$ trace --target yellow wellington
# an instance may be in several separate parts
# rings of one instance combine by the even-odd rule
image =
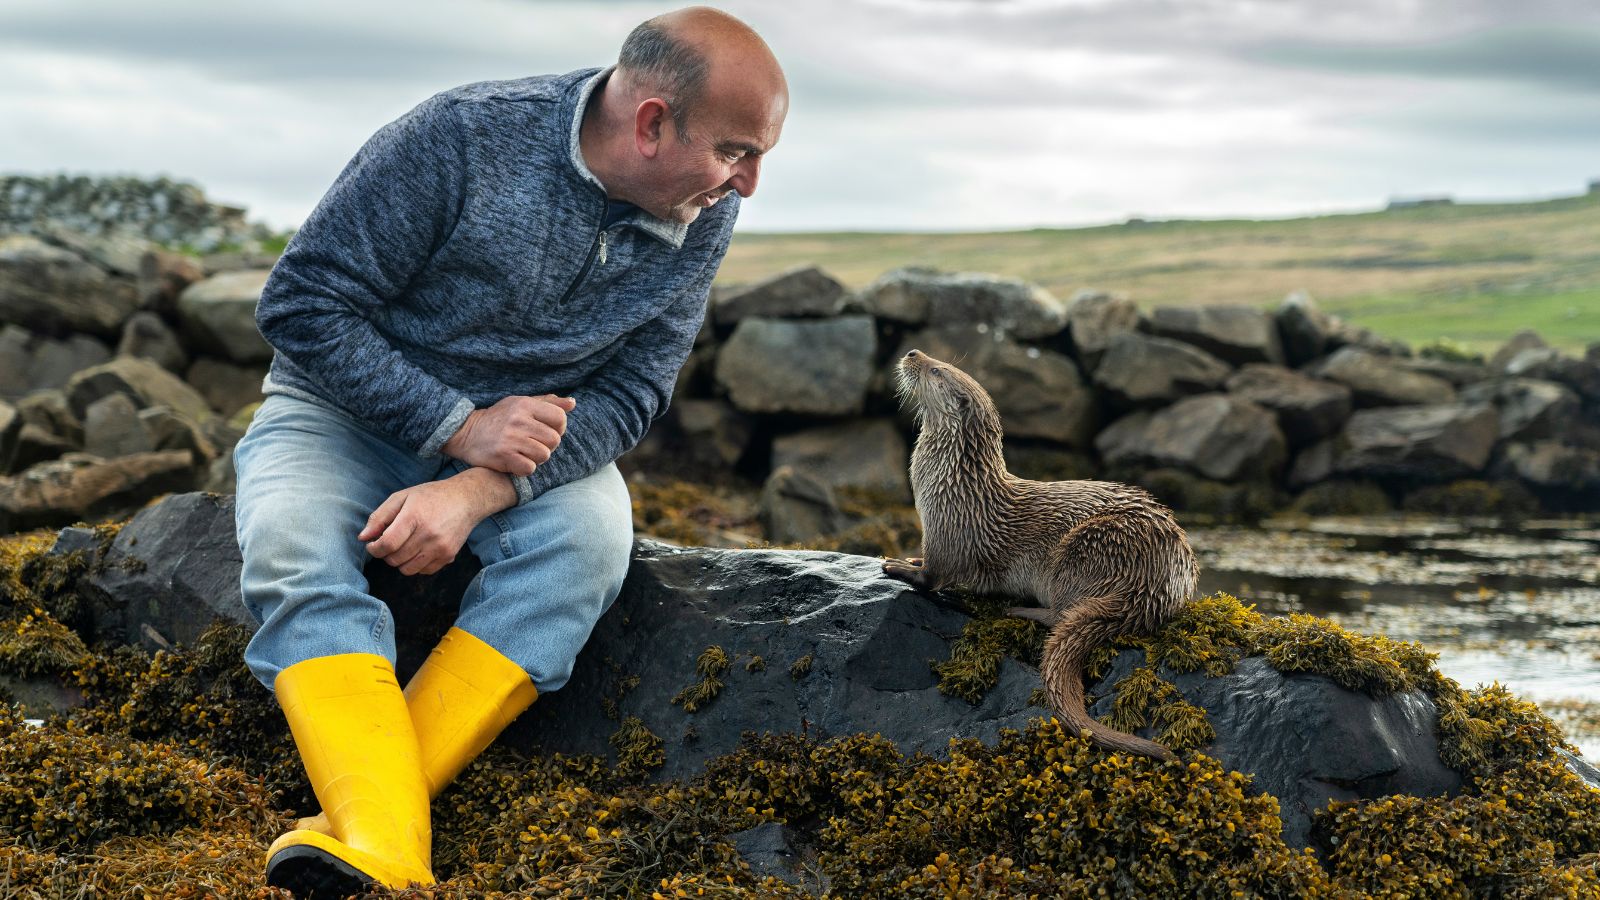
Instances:
[[[297,896],[351,895],[374,883],[390,887],[432,884],[428,788],[421,771],[417,742],[406,703],[389,662],[382,656],[360,653],[320,657],[300,662],[281,671],[273,684],[312,786],[332,824],[327,832],[298,829],[280,836],[268,849],[267,884],[290,889]]]
[[[538,690],[521,667],[470,633],[452,627],[408,683],[404,693],[419,745],[422,771],[430,797],[437,796],[492,740],[537,698]],[[333,834],[326,813],[298,820],[297,828]]]

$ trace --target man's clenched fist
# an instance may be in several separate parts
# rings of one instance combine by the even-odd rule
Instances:
[[[536,397],[524,396],[508,396],[486,409],[474,410],[454,436],[442,446],[443,453],[474,466],[480,466],[513,475],[531,475],[537,466],[547,461],[558,445],[566,427],[566,416],[575,406],[575,399],[548,394]]]

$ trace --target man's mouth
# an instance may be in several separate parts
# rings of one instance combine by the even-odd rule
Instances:
[[[704,208],[709,208],[717,203],[726,194],[716,194],[708,193],[701,196],[701,206]]]

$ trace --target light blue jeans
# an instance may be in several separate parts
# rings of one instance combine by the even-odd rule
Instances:
[[[266,398],[234,452],[237,475],[236,526],[243,559],[242,600],[261,625],[246,649],[246,664],[270,690],[279,671],[303,660],[334,654],[374,653],[396,661],[394,622],[387,605],[370,595],[362,568],[371,558],[357,537],[372,511],[395,491],[459,473],[464,465],[448,458],[423,459],[391,439],[332,409],[280,394]],[[484,565],[464,594],[455,625],[488,644],[525,669],[541,692],[557,690],[567,682],[577,655],[597,621],[618,595],[629,564],[632,539],[631,506],[626,484],[613,463],[593,474],[485,519],[471,533],[466,544]]]

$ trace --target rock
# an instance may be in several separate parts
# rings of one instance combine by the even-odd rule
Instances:
[[[178,300],[178,313],[184,334],[197,353],[218,352],[237,363],[264,363],[272,360],[273,350],[256,328],[254,311],[271,270],[253,269],[216,275],[191,285],[183,291]]]
[[[116,355],[138,357],[148,359],[175,373],[182,374],[188,365],[189,358],[177,336],[155,312],[141,311],[130,317],[124,326],[121,339],[116,349]]]
[[[1515,476],[1538,488],[1581,494],[1600,491],[1600,452],[1591,449],[1566,446],[1554,441],[1542,441],[1509,443],[1504,450],[1504,462]]]
[[[238,365],[211,357],[203,356],[196,359],[185,374],[185,381],[203,396],[210,408],[223,416],[231,416],[245,407],[263,401],[262,385],[267,373],[267,367]]]
[[[1066,313],[1068,331],[1077,359],[1087,372],[1093,373],[1113,338],[1119,335],[1137,332],[1143,323],[1143,318],[1135,304],[1124,296],[1095,291],[1078,291],[1069,302]]]
[[[211,461],[199,486],[199,490],[210,493],[231,495],[236,493],[236,472],[233,454],[231,449],[220,453]]]
[[[20,448],[22,431],[26,423],[20,411],[11,404],[0,400],[0,472],[13,472]]]
[[[991,396],[1001,417],[1006,437],[1016,439],[1037,438],[1084,450],[1090,446],[1099,420],[1099,409],[1092,390],[1086,385],[1072,359],[1051,350],[1020,345],[997,332],[966,326],[923,330],[904,339],[894,357],[894,365],[911,349],[918,349],[938,359],[953,362],[979,382]],[[889,374],[892,385],[893,365]]]
[[[768,822],[727,836],[722,839],[732,845],[758,878],[767,877],[776,878],[812,896],[827,896],[831,882],[815,863],[815,853],[808,853],[788,825],[778,822]]]
[[[1058,334],[1066,324],[1065,305],[1043,288],[1015,279],[979,273],[944,273],[918,268],[894,269],[863,289],[858,299],[865,310],[877,317],[914,326],[965,326],[982,322],[999,332],[1021,340],[1043,339]]]
[[[31,330],[58,336],[80,331],[106,338],[116,338],[123,323],[137,309],[137,297],[132,283],[110,277],[104,270],[72,252],[49,245],[33,236],[16,235],[0,239],[0,323],[23,325]]]
[[[1228,394],[1207,394],[1183,399],[1153,413],[1136,413],[1102,431],[1095,444],[1107,465],[1176,466],[1220,482],[1275,480],[1287,457],[1286,444],[1272,412],[1244,398]]]
[[[68,383],[65,390],[69,403],[75,415],[82,419],[91,403],[112,393],[123,393],[133,399],[137,408],[164,405],[198,423],[213,415],[205,399],[186,383],[154,362],[134,357],[120,357],[109,362],[77,373]]]
[[[140,307],[170,318],[176,318],[178,297],[188,286],[203,279],[205,274],[198,260],[188,255],[161,250],[154,250],[141,257],[137,283]]]
[[[45,241],[75,254],[105,270],[109,275],[130,278],[139,275],[141,258],[156,247],[148,241],[127,232],[114,230],[101,233],[89,233],[50,224],[37,232]]]
[[[1246,306],[1208,306],[1204,307],[1165,307],[1154,310],[1148,322],[1149,331],[1155,335],[1194,345],[1224,361],[1236,365],[1259,362],[1281,364],[1284,360],[1284,353],[1274,320],[1266,312]]]
[[[753,284],[718,293],[712,306],[712,315],[717,326],[728,327],[749,316],[772,318],[802,318],[835,316],[842,310],[846,292],[841,284],[816,266],[800,266]]]
[[[1338,455],[1338,443],[1336,439],[1330,438],[1311,445],[1301,450],[1295,457],[1285,480],[1286,485],[1296,490],[1326,481],[1333,476],[1336,470],[1335,465]]]
[[[1404,371],[1427,375],[1445,380],[1457,388],[1484,381],[1493,374],[1489,367],[1480,362],[1461,361],[1418,357],[1413,358],[1391,357],[1390,361]]]
[[[878,492],[905,504],[912,500],[908,474],[909,452],[906,441],[892,420],[869,418],[804,430],[774,438],[771,468],[789,467],[833,489],[852,487]]]
[[[7,325],[0,332],[0,397],[15,399],[34,391],[61,387],[79,370],[101,364],[110,359],[111,354],[103,343],[86,335],[70,335],[60,340],[34,334],[19,326]]]
[[[1514,357],[1529,349],[1549,349],[1548,345],[1533,329],[1523,329],[1515,334],[1492,355],[1488,364],[1491,369],[1504,373],[1507,365]]]
[[[1341,447],[1334,467],[1339,474],[1370,477],[1397,477],[1433,482],[1453,480],[1481,471],[1488,460],[1500,428],[1494,407],[1484,404],[1452,403],[1436,405],[1356,410],[1338,439]]]
[[[1309,374],[1345,385],[1351,390],[1356,407],[1371,407],[1440,404],[1456,400],[1456,391],[1449,382],[1437,377],[1406,370],[1392,363],[1388,358],[1360,348],[1346,346],[1308,369]]]
[[[204,254],[200,260],[200,265],[208,277],[220,274],[258,270],[269,270],[274,267],[281,255],[280,253],[257,250],[228,250]]]
[[[74,414],[63,391],[51,389],[34,392],[17,401],[16,405],[24,420],[67,441],[75,448],[81,447],[84,437],[81,419]]]
[[[716,380],[738,410],[748,413],[788,413],[828,416],[846,416],[860,413],[873,372],[876,338],[873,320],[866,316],[843,316],[824,320],[780,320],[752,317],[741,320],[719,351],[716,366]]]
[[[546,751],[616,755],[610,740],[624,718],[635,717],[663,741],[664,765],[650,774],[654,778],[688,778],[701,770],[708,759],[733,751],[744,731],[806,733],[821,739],[864,731],[881,733],[907,754],[922,751],[944,758],[951,737],[975,737],[992,743],[1001,728],[1019,728],[1045,711],[1027,705],[1038,678],[1031,669],[1008,658],[1001,663],[998,683],[978,705],[940,693],[930,662],[946,659],[968,616],[881,575],[881,559],[810,551],[680,549],[641,539],[620,598],[597,625],[566,687],[535,704],[509,731],[508,740],[517,745],[537,744]],[[697,683],[696,659],[710,646],[722,647],[730,661],[720,695],[691,714],[670,701],[681,689]],[[809,674],[793,678],[790,666],[809,656]],[[619,692],[617,679],[637,675],[638,686]],[[747,668],[754,654],[763,658],[764,668]],[[698,736],[691,744],[682,740],[690,725]]]
[[[758,513],[767,540],[775,544],[785,545],[804,544],[817,538],[836,534],[848,527],[848,517],[840,510],[836,497],[828,485],[810,473],[801,472],[790,466],[781,466],[774,469],[763,486]]]
[[[1284,827],[1283,838],[1291,848],[1311,845],[1312,815],[1333,800],[1373,799],[1394,794],[1428,797],[1449,795],[1461,787],[1461,777],[1441,761],[1437,744],[1437,707],[1422,691],[1376,699],[1347,689],[1320,675],[1279,673],[1262,657],[1246,657],[1229,675],[1211,679],[1202,672],[1178,674],[1162,668],[1160,676],[1173,683],[1187,701],[1203,708],[1217,737],[1200,751],[1219,760],[1227,768],[1252,775],[1254,789],[1277,797]],[[1117,657],[1104,679],[1091,692],[1101,698],[1091,709],[1091,715],[1109,715],[1112,701],[1108,687],[1144,662],[1143,651],[1125,651]]]
[[[1291,447],[1301,447],[1336,433],[1348,418],[1352,409],[1352,392],[1343,385],[1309,377],[1280,366],[1256,363],[1247,365],[1229,377],[1225,384],[1226,390],[1271,410],[1277,417],[1279,426]]]
[[[1065,450],[1052,445],[1042,445],[1031,442],[1018,441],[1007,438],[1003,443],[1003,453],[1006,466],[1010,473],[1021,478],[1038,481],[1056,481],[1089,479],[1096,475],[1096,467],[1088,454],[1080,451]]]
[[[138,411],[137,419],[154,450],[186,450],[192,453],[197,465],[207,465],[220,454],[218,448],[207,435],[206,431],[215,428],[226,431],[231,429],[220,417],[211,417],[203,427],[163,406],[155,406]],[[237,441],[238,435],[231,435],[232,440],[228,446]]]
[[[9,467],[0,471],[6,474],[13,474],[27,469],[36,464],[54,459],[80,448],[74,444],[35,424],[27,423],[20,430],[14,457]]]
[[[105,460],[85,454],[73,453],[54,461],[41,463],[17,475],[0,478],[0,534],[98,519],[139,506],[164,493],[191,489],[195,479],[194,464],[188,451],[162,451]]]
[[[155,442],[139,420],[139,410],[132,398],[124,393],[113,393],[99,399],[89,405],[84,416],[84,450],[93,455],[108,459],[156,450]]]
[[[1499,410],[1499,439],[1504,440],[1533,440],[1561,437],[1580,413],[1581,401],[1575,392],[1559,383],[1528,378],[1511,377],[1478,383],[1464,388],[1459,397],[1463,402],[1491,403]]]
[[[1568,356],[1552,348],[1534,348],[1519,352],[1505,363],[1504,370],[1507,375],[1559,382],[1569,387],[1589,401],[1600,401],[1600,364]]]
[[[1323,356],[1327,348],[1330,319],[1317,305],[1307,292],[1295,291],[1286,297],[1274,314],[1274,318],[1288,365],[1298,367],[1306,364]]]
[[[675,437],[677,453],[693,466],[703,469],[730,470],[741,460],[752,437],[752,427],[749,419],[720,401],[687,399],[673,402],[668,415],[667,430]]]
[[[1195,347],[1168,339],[1129,333],[1114,337],[1094,374],[1094,383],[1114,403],[1123,407],[1155,406],[1164,405],[1185,396],[1218,390],[1231,372],[1226,363]]]

